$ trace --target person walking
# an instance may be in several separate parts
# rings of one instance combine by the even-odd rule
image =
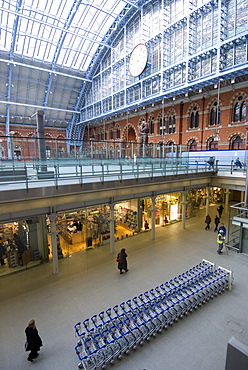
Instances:
[[[120,269],[120,274],[123,274],[122,270],[125,270],[125,272],[128,272],[127,265],[127,257],[126,250],[123,248],[117,256],[118,266],[119,271]]]
[[[41,339],[38,333],[38,331],[35,324],[35,320],[34,319],[30,321],[26,329],[25,328],[26,339],[26,343],[27,343],[26,347],[26,351],[31,351],[27,359],[28,361],[33,362],[33,358],[34,360],[39,355],[38,351],[40,351],[40,347],[43,346],[42,340]]]
[[[238,156],[234,164],[236,168],[233,169],[242,168],[242,164],[239,159],[239,158]]]
[[[145,220],[144,225],[145,230],[148,230],[149,228],[149,224],[147,220]]]
[[[210,169],[214,170],[215,158],[214,156],[211,156],[208,161],[207,163],[209,164],[209,170],[212,170]]]
[[[214,220],[215,224],[215,228],[214,231],[218,231],[218,226],[220,222],[220,218],[216,215]]]
[[[205,220],[206,225],[205,230],[210,229],[211,218],[209,214],[207,214]]]
[[[4,259],[6,251],[5,252],[5,247],[3,243],[2,244],[2,239],[0,236],[0,262],[2,266],[5,265]]]
[[[224,238],[226,235],[226,226],[225,228],[224,223],[221,223],[219,229],[218,230],[218,234],[222,229],[223,233]]]
[[[224,208],[221,204],[217,209],[219,216],[219,218],[221,218]]]
[[[218,254],[222,254],[222,251],[224,243],[225,238],[223,234],[223,230],[220,230],[217,237],[218,248],[217,252]]]

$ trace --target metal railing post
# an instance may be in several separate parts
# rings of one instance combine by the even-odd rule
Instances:
[[[28,188],[28,179],[27,166],[26,165],[24,166],[25,172],[25,177],[26,183],[26,187],[27,193],[29,189]]]
[[[58,180],[57,171],[57,167],[55,164],[54,168],[55,174],[55,186],[57,190],[58,188]]]
[[[198,161],[195,161],[196,165],[196,173],[198,173]]]
[[[83,182],[82,169],[82,165],[81,164],[79,165],[80,171],[80,184],[82,187]]]
[[[102,169],[102,183],[104,183],[104,164],[101,163]]]

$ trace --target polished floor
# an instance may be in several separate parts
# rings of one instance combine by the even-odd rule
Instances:
[[[113,365],[112,369],[152,370],[224,370],[227,345],[228,340],[233,336],[248,342],[248,288],[248,256],[231,251],[221,255],[217,254],[216,234],[213,229],[206,231],[204,222],[205,211],[201,210],[196,217],[187,220],[185,230],[180,222],[156,229],[156,240],[151,240],[151,231],[115,242],[116,252],[125,247],[128,254],[129,272],[120,276],[118,272],[114,255],[110,254],[108,245],[86,251],[81,251],[59,261],[59,275],[52,275],[52,262],[13,275],[0,278],[0,316],[1,320],[0,333],[0,370],[25,370],[30,368],[38,370],[76,370],[78,362],[74,349],[77,339],[74,332],[74,324],[156,286],[185,271],[205,259],[232,270],[234,277],[233,289],[217,297],[132,353]],[[27,354],[24,350],[24,330],[29,320],[35,318],[37,327],[44,343],[39,356],[32,364],[27,361]],[[216,205],[210,208],[212,220],[216,213]],[[227,225],[227,214],[224,219]]]

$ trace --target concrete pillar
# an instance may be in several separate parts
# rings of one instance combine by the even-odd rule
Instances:
[[[51,227],[51,241],[52,247],[53,265],[53,274],[58,274],[58,252],[57,247],[56,228],[56,213],[51,213],[49,215]]]
[[[110,225],[110,253],[113,254],[115,253],[115,236],[114,234],[115,230],[115,226],[114,209],[114,202],[111,201],[109,205],[110,207],[110,220],[109,218]]]
[[[206,189],[206,215],[209,214],[209,210],[210,198],[210,189],[208,186]]]
[[[155,215],[156,211],[155,204],[156,197],[154,196],[152,196],[152,201],[151,218],[151,239],[154,240],[155,238]]]
[[[230,194],[229,189],[225,189],[225,200],[224,213],[227,214],[228,214],[229,208],[229,196]]]
[[[187,204],[186,199],[186,193],[187,195],[186,191],[182,191],[182,203],[181,201],[182,207],[182,228],[185,229],[186,227],[186,202]]]
[[[48,261],[48,245],[47,230],[46,219],[46,215],[42,215],[38,216],[37,231],[37,244],[40,254],[45,259],[43,260]]]

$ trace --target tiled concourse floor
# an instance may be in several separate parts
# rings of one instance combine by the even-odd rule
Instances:
[[[74,333],[74,324],[132,297],[152,288],[180,274],[205,259],[232,270],[234,275],[233,290],[224,293],[183,319],[143,346],[113,365],[112,369],[150,370],[225,370],[227,341],[233,336],[248,342],[248,257],[229,250],[229,257],[224,252],[221,256],[216,253],[217,248],[216,237],[212,227],[209,231],[204,230],[205,211],[201,210],[196,217],[186,221],[186,229],[182,229],[182,224],[178,223],[164,227],[156,228],[156,239],[152,241],[150,231],[115,243],[116,252],[125,247],[128,253],[129,273],[121,275],[118,272],[114,255],[110,254],[108,245],[91,250],[75,253],[69,258],[59,260],[59,275],[52,275],[52,263],[42,265],[13,275],[0,278],[0,370],[24,370],[28,369],[45,370],[76,370],[79,362],[74,350],[77,340]],[[33,317],[36,321],[38,330],[44,344],[38,358],[32,363],[27,362],[27,354],[24,350],[25,337],[24,331],[27,324]],[[216,205],[211,210],[210,214],[213,220],[216,213]],[[225,225],[228,217],[224,215]]]

